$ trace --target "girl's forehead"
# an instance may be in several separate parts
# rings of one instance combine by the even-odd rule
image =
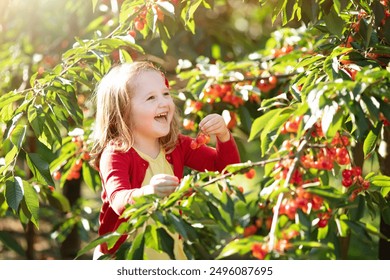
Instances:
[[[134,80],[135,84],[135,90],[136,92],[140,91],[137,89],[139,89],[145,93],[145,91],[151,91],[166,87],[165,76],[161,73],[160,72],[151,70],[152,71],[144,71],[140,73],[139,74]]]

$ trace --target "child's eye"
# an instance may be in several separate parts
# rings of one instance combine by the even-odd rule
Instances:
[[[148,100],[152,100],[156,97],[153,96],[150,96],[146,99]]]
[[[170,96],[170,92],[166,92],[162,95],[166,96]]]

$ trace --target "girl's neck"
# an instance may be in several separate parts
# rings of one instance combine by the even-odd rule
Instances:
[[[158,155],[160,151],[161,147],[159,141],[157,140],[153,142],[138,141],[136,140],[133,146],[134,146],[134,148],[148,155],[153,158],[156,158]]]

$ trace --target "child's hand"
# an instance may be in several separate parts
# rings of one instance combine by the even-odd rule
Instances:
[[[209,114],[211,115],[207,115],[204,119],[203,118],[199,124],[200,130],[205,133],[209,135],[213,135],[212,134],[216,135],[221,142],[225,142],[229,140],[230,138],[230,132],[226,125],[224,120],[222,116],[218,114]]]
[[[157,174],[152,177],[150,181],[149,185],[142,187],[144,196],[145,195],[151,194],[155,194],[160,197],[164,197],[169,195],[170,194],[175,191],[179,184],[179,179],[175,176],[170,175],[166,174]]]

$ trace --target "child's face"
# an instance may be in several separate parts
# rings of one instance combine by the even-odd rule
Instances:
[[[136,141],[143,141],[154,140],[167,135],[170,131],[170,125],[174,115],[175,107],[173,100],[165,83],[165,79],[162,74],[156,71],[145,71],[147,72],[140,73],[135,80],[136,84],[131,106],[132,108],[132,121],[134,125],[134,135]]]

